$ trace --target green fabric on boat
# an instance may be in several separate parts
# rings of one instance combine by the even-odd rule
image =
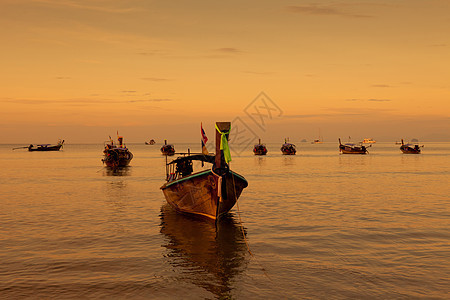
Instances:
[[[226,132],[221,132],[216,123],[215,127],[217,131],[221,134],[220,149],[221,150],[223,150],[225,161],[227,163],[228,163],[232,160],[231,157],[230,151],[227,138],[226,135],[229,134],[230,130]]]

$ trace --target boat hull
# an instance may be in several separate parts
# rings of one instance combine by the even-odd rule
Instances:
[[[400,146],[400,151],[401,149],[402,153],[407,154],[420,154],[421,152],[421,150],[419,149],[415,149],[410,147],[402,146],[401,148]]]
[[[263,145],[258,145],[254,147],[253,151],[255,155],[266,155],[267,153],[267,148]]]
[[[171,145],[165,145],[161,147],[161,150],[160,148],[162,154],[168,156],[173,156],[175,154],[175,150],[173,146]]]
[[[129,151],[116,151],[113,149],[111,150],[105,150],[104,152],[105,156],[102,160],[104,164],[108,167],[112,168],[123,167],[128,166],[131,161],[133,157],[132,153]]]
[[[28,151],[32,152],[35,151],[59,151],[61,149],[62,145],[54,145],[56,146],[42,147],[32,148],[28,148]]]
[[[282,154],[285,155],[296,155],[296,152],[288,152],[282,151]]]
[[[244,189],[248,184],[245,178],[236,173],[231,171],[222,177],[221,182],[218,175],[214,174],[210,169],[202,172],[195,173],[177,180],[166,183],[161,188],[168,203],[177,211],[181,213],[191,214],[208,218],[214,220],[227,213],[235,204]]]
[[[266,155],[267,153],[267,151],[257,150],[259,151],[254,151],[254,154],[257,155]]]
[[[352,148],[350,147],[344,146],[340,146],[340,152],[343,154],[367,154],[367,149]]]

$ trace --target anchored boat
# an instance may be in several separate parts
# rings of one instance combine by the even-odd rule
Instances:
[[[115,145],[110,136],[110,142],[105,142],[105,147],[103,152],[104,156],[102,160],[103,163],[112,168],[123,167],[128,166],[133,157],[133,155],[125,145],[123,142],[123,137],[118,135],[118,145]]]
[[[152,139],[148,142],[145,142],[146,145],[154,145],[156,143],[154,139]]]
[[[296,146],[293,144],[289,143],[289,140],[287,139],[285,139],[285,143],[282,145],[281,149],[280,149],[283,155],[295,155],[297,150],[296,151]]]
[[[341,143],[341,139],[339,137],[339,151],[343,154],[367,154],[368,152],[367,147],[363,145],[361,145],[359,146],[352,143],[348,143],[344,144]]]
[[[268,152],[266,147],[264,143],[263,145],[261,142],[261,140],[260,138],[258,144],[254,145],[253,151],[255,155],[266,155],[267,153]]]
[[[64,144],[64,140],[58,140],[58,142],[56,145],[46,144],[40,144],[36,145],[30,144],[29,146],[13,148],[13,150],[19,149],[23,149],[27,148],[29,152],[30,151],[58,151],[62,148]]]
[[[167,140],[164,140],[164,144],[160,149],[163,155],[169,156],[173,156],[175,153],[175,149],[173,145],[169,144],[167,144]]]
[[[321,133],[319,128],[319,137],[318,139],[314,139],[311,143],[312,144],[322,144],[323,142],[323,138],[321,134]]]
[[[231,122],[218,122],[216,125],[216,154],[212,155],[200,153],[179,153],[183,155],[166,164],[166,182],[161,188],[168,203],[178,212],[200,216],[215,220],[229,211],[235,204],[242,192],[249,184],[244,177],[229,169],[229,163],[231,159],[228,146],[228,137],[230,130]],[[199,161],[211,164],[212,168],[193,173],[193,161]]]
[[[400,150],[405,154],[420,154],[421,152],[421,151],[420,147],[424,147],[422,146],[424,145],[420,146],[417,144],[404,144],[404,143],[402,138],[401,143]]]
[[[377,142],[371,138],[364,138],[362,142],[364,144],[373,144]]]

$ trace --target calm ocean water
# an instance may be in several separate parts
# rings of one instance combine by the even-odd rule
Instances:
[[[265,157],[254,157],[250,149],[239,156],[233,156],[232,169],[246,177],[249,185],[228,217],[221,220],[216,231],[215,224],[175,214],[167,204],[159,187],[164,183],[165,159],[159,153],[160,144],[152,146],[129,144],[134,157],[129,168],[114,173],[102,167],[102,145],[66,145],[63,151],[38,153],[11,149],[17,145],[0,145],[0,299],[84,299],[88,298],[119,299],[415,299],[448,299],[450,290],[450,143],[425,143],[422,155],[404,155],[394,143],[376,143],[367,156],[339,155],[337,142],[314,145],[297,142],[298,152],[296,156],[282,156],[279,150],[281,143],[268,144],[269,154]],[[176,151],[185,151],[189,145],[175,143]]]

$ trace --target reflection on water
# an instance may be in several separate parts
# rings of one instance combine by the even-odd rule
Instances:
[[[368,155],[354,154],[339,154],[339,165],[342,166],[347,166],[351,167],[360,166],[366,166],[368,161]]]
[[[132,169],[131,167],[127,166],[125,167],[119,167],[115,168],[105,167],[104,169],[103,176],[128,176],[132,175],[131,169]]]
[[[294,155],[285,155],[281,158],[283,158],[283,165],[286,166],[292,166],[296,164],[296,156]]]
[[[241,228],[231,216],[227,215],[220,219],[216,228],[213,222],[179,214],[174,211],[169,205],[165,204],[161,208],[161,232],[167,239],[167,243],[162,245],[168,250],[169,262],[176,270],[180,277],[212,293],[219,298],[230,298],[231,296],[233,278],[244,271],[248,263],[247,250]]]
[[[261,167],[265,166],[266,164],[266,157],[262,156],[255,156],[254,161],[255,159],[255,165],[257,165]]]

